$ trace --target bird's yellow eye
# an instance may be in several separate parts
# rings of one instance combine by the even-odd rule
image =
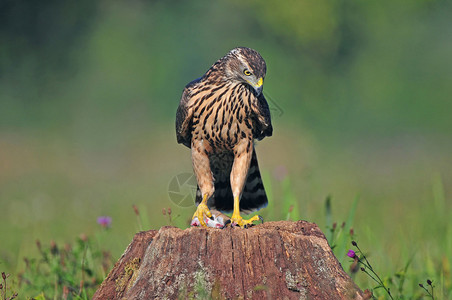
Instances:
[[[242,72],[247,76],[251,76],[253,74],[247,69],[246,69]]]

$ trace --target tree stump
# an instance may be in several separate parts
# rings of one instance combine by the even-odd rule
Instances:
[[[324,235],[315,224],[304,221],[293,222],[285,221],[269,222],[246,229],[234,228],[219,229],[194,227],[183,230],[173,227],[163,227],[158,231],[152,230],[138,233],[95,294],[93,299],[178,299],[196,298],[221,299],[363,299],[363,293],[344,271],[332,252]]]

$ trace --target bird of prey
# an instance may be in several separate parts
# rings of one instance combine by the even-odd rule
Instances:
[[[247,220],[241,217],[240,212],[247,213],[258,210],[266,206],[268,202],[261,177],[253,140],[260,140],[273,134],[269,107],[263,94],[263,84],[266,73],[266,63],[258,51],[248,48],[240,47],[232,50],[213,64],[203,76],[187,84],[183,91],[176,117],[176,128],[177,142],[191,148],[192,162],[198,185],[196,200],[198,206],[193,218],[197,218],[202,225],[206,226],[205,219],[212,216],[209,207],[224,212],[232,212],[231,223],[246,228],[254,221],[258,221],[261,217],[255,216]]]

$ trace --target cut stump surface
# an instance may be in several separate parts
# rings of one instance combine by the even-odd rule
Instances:
[[[203,295],[215,299],[363,299],[363,293],[344,271],[332,252],[324,235],[315,224],[304,221],[291,222],[287,221],[266,222],[248,229],[232,228],[221,229],[192,227],[184,230],[173,227],[163,227],[158,231],[152,230],[138,233],[95,294],[93,299],[159,299],[196,298]]]

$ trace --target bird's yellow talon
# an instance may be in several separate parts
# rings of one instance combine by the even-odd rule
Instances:
[[[192,221],[196,216],[202,226],[206,227],[207,225],[205,222],[205,217],[210,218],[212,215],[206,204],[202,203],[201,202],[198,206],[196,211],[193,216]]]
[[[241,227],[242,228],[246,228],[251,225],[253,225],[253,222],[261,220],[261,217],[257,215],[256,215],[251,218],[247,220],[242,218],[240,215],[236,216],[232,215],[231,220],[232,224],[235,224]]]

